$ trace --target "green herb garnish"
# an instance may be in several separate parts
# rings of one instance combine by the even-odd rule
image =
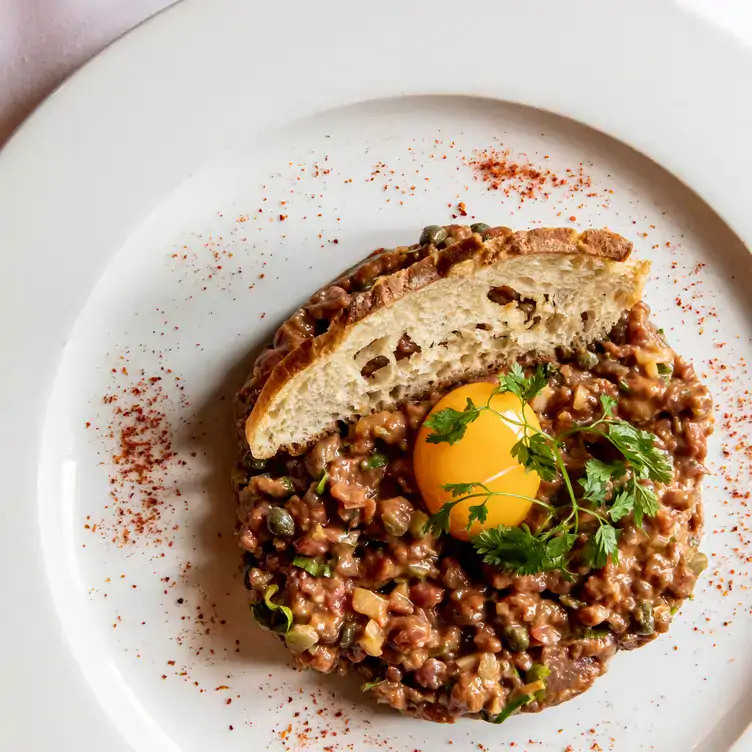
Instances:
[[[324,492],[328,481],[329,475],[327,471],[325,470],[321,478],[316,486],[316,493],[321,496]]]
[[[362,684],[360,688],[362,692],[366,692],[371,690],[376,686],[384,682],[384,679],[378,679],[373,681]]]
[[[331,568],[327,563],[320,562],[313,558],[304,556],[296,555],[293,560],[293,565],[306,571],[306,572],[314,577],[324,577],[329,578],[333,577]]]
[[[260,625],[277,632],[288,632],[292,626],[293,622],[293,615],[291,610],[286,606],[274,603],[271,599],[279,591],[279,585],[273,584],[267,587],[264,593],[263,602],[254,604],[252,608],[255,618]],[[284,622],[280,622],[276,617],[279,616],[284,617]]]
[[[674,368],[673,369],[673,364],[657,363],[657,369],[658,373],[662,379],[665,383],[669,383],[672,377]]]
[[[504,569],[509,569],[518,574],[525,575],[560,569],[566,573],[566,558],[576,539],[575,534],[562,532],[557,537],[546,537],[534,535],[525,524],[518,527],[500,526],[483,531],[472,539],[473,544],[478,554],[482,556],[485,563]]]
[[[388,458],[384,455],[379,453],[375,453],[361,462],[364,469],[374,469],[384,467],[388,465]]]
[[[453,444],[462,439],[469,425],[484,411],[492,412],[501,420],[516,427],[521,436],[510,452],[528,472],[535,471],[545,482],[561,477],[568,497],[569,509],[567,516],[552,527],[544,526],[535,534],[526,526],[515,527],[501,526],[484,531],[471,540],[485,563],[519,574],[558,570],[571,578],[567,567],[572,549],[579,535],[580,513],[586,513],[597,521],[599,527],[586,541],[582,554],[586,564],[599,569],[609,561],[618,562],[618,538],[621,531],[611,525],[632,512],[636,525],[641,526],[645,516],[654,516],[659,508],[657,494],[646,482],[669,483],[674,473],[670,456],[656,446],[656,437],[615,416],[616,400],[608,395],[601,395],[602,416],[590,423],[575,426],[554,437],[534,427],[525,416],[525,406],[548,382],[548,370],[541,365],[528,377],[517,362],[508,373],[499,376],[499,383],[485,405],[475,405],[469,398],[463,411],[448,408],[431,415],[424,425],[432,429],[427,442]],[[488,500],[494,496],[522,498],[545,507],[551,520],[559,510],[540,500],[505,492],[494,492],[481,482],[447,484],[442,487],[454,497],[426,522],[423,530],[438,535],[449,530],[451,510],[459,503],[476,498],[479,502],[469,507],[468,531],[475,522],[486,522]],[[621,454],[623,459],[607,462],[592,458],[586,463],[584,476],[578,480],[583,495],[578,498],[563,459],[566,437],[581,432],[597,432]],[[517,395],[522,406],[519,421],[490,407],[493,396],[508,392]]]

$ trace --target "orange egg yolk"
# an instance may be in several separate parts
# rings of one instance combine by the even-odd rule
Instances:
[[[416,480],[425,503],[431,514],[438,512],[445,503],[453,500],[451,492],[444,490],[443,485],[454,483],[483,483],[492,491],[535,498],[541,480],[536,472],[527,472],[511,454],[512,447],[523,435],[521,426],[514,424],[522,421],[523,407],[518,397],[508,392],[491,397],[490,405],[500,416],[484,409],[474,421],[468,424],[464,436],[454,444],[444,443],[433,444],[426,441],[432,430],[424,424],[418,434],[413,457]],[[483,503],[484,495],[458,503],[453,509],[450,518],[450,534],[465,541],[485,529],[500,525],[517,526],[525,519],[533,502],[516,496],[487,496],[487,519],[482,525],[476,520],[468,531],[469,507]],[[464,411],[469,397],[477,407],[486,405],[496,384],[483,382],[462,386],[449,393],[436,404],[429,416],[447,408]],[[540,424],[533,410],[525,404],[524,417],[531,426],[540,431]],[[484,494],[482,489],[473,489],[472,493]]]

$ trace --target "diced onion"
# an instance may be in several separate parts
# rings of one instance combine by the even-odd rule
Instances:
[[[382,629],[372,618],[367,624],[362,634],[358,640],[358,643],[368,655],[377,657],[382,655],[382,648],[387,636]]]
[[[668,348],[652,349],[637,348],[635,352],[635,358],[640,365],[644,366],[646,374],[651,378],[658,379],[660,376],[658,369],[658,363],[667,364],[672,364],[674,359],[672,351]]]
[[[370,590],[357,587],[353,591],[352,602],[352,606],[355,611],[364,615],[368,616],[380,625],[385,627],[388,617],[388,600],[382,596]]]
[[[478,654],[472,654],[470,655],[462,656],[456,660],[457,666],[464,671],[473,670],[477,667],[479,660]]]
[[[530,403],[530,406],[535,413],[543,413],[546,409],[553,393],[553,389],[550,386],[546,385],[533,399]]]
[[[412,613],[414,609],[414,606],[408,595],[408,588],[406,583],[402,583],[395,588],[390,594],[389,599],[389,609],[397,613]]]
[[[578,384],[575,390],[573,401],[573,408],[578,411],[582,410],[587,406],[590,393],[588,389],[581,384]]]
[[[480,655],[480,658],[478,668],[478,674],[481,679],[485,681],[498,681],[501,675],[499,663],[493,653],[485,652]]]
[[[289,632],[285,634],[285,641],[289,649],[296,654],[300,653],[312,647],[318,642],[319,638],[318,634],[314,627],[307,625],[295,625]]]

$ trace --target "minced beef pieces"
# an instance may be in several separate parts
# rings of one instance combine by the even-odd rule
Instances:
[[[238,542],[252,557],[244,578],[257,607],[270,587],[276,585],[273,602],[291,609],[295,624],[314,628],[318,642],[294,656],[297,664],[327,673],[352,668],[376,684],[369,693],[378,701],[419,718],[448,723],[460,716],[487,717],[498,713],[538,666],[548,669],[545,695],[522,707],[522,712],[536,712],[574,697],[590,687],[616,651],[638,648],[668,629],[675,609],[691,594],[705,561],[696,551],[703,520],[699,484],[703,476],[707,437],[712,431],[712,400],[691,365],[674,353],[649,321],[648,308],[640,302],[614,327],[608,339],[591,347],[586,358],[573,354],[561,359],[533,404],[543,429],[552,434],[600,415],[600,397],[606,394],[617,400],[615,414],[654,434],[674,459],[674,476],[666,488],[658,488],[659,510],[638,529],[630,514],[620,521],[619,559],[595,571],[581,566],[569,579],[556,571],[520,576],[481,563],[469,543],[423,532],[425,509],[412,473],[412,450],[423,419],[444,393],[438,391],[393,410],[366,416],[315,443],[301,459],[282,455],[259,465],[245,454],[238,471]],[[349,298],[386,271],[412,263],[426,249],[379,253],[333,286],[313,297],[276,340],[278,346],[261,359],[261,370],[266,371],[292,344],[312,335],[347,305]],[[590,456],[607,457],[608,447],[599,437],[580,435],[566,440],[561,455],[574,480],[580,477]],[[272,535],[267,521],[273,508],[285,510],[295,534]],[[538,499],[554,502],[563,491],[560,479],[540,484]],[[547,521],[536,505],[525,521],[533,530]],[[238,395],[242,413],[252,402],[258,383]],[[410,342],[404,337],[397,351],[409,358]],[[498,291],[499,301],[514,301],[513,293]],[[353,590],[359,588],[358,613],[352,609]],[[463,232],[448,227],[453,240]]]

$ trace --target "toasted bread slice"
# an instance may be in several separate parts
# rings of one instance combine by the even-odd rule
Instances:
[[[381,410],[393,409],[397,404],[443,387],[505,368],[523,356],[552,361],[558,347],[578,349],[605,337],[622,315],[640,299],[650,263],[627,260],[633,246],[625,238],[605,230],[589,230],[581,234],[566,228],[545,228],[516,232],[498,227],[483,238],[475,233],[439,251],[431,246],[421,259],[395,272],[378,277],[370,290],[350,294],[323,334],[306,336],[251,391],[252,408],[245,424],[245,436],[254,458],[266,459],[283,450],[299,455],[316,439],[335,429],[338,421],[347,421]]]

